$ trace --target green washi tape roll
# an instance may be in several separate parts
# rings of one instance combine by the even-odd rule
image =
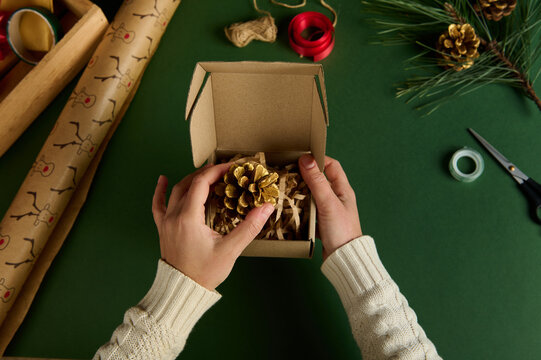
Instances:
[[[483,173],[484,169],[484,161],[480,153],[468,147],[463,148],[458,150],[453,154],[449,163],[449,169],[453,177],[458,180],[464,182],[471,182],[475,180]],[[462,172],[458,167],[458,161],[464,157],[469,158],[473,160],[475,164],[475,168],[474,171],[468,174]]]
[[[34,65],[38,63],[44,55],[44,52],[33,51],[27,48],[24,43],[21,31],[21,25],[23,22],[23,17],[27,14],[34,14],[43,21],[52,38],[52,43],[51,48],[55,46],[62,36],[62,29],[58,20],[51,12],[46,9],[38,7],[24,7],[13,12],[8,21],[6,34],[9,45],[13,51],[21,60]],[[40,36],[44,34],[36,34]]]

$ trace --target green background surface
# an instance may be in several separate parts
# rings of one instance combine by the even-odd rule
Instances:
[[[490,86],[451,102],[429,117],[422,117],[413,107],[395,99],[392,85],[406,78],[403,60],[416,53],[412,47],[384,47],[369,44],[374,32],[363,20],[360,1],[332,1],[339,14],[335,51],[323,61],[330,115],[327,154],[340,160],[356,193],[363,232],[375,238],[381,259],[417,314],[420,323],[444,359],[538,359],[541,352],[541,284],[541,228],[528,218],[526,202],[514,182],[465,130],[473,127],[530,176],[541,180],[541,169],[539,165],[541,116],[533,104],[508,87]],[[271,9],[280,30],[276,44],[255,42],[242,49],[234,48],[223,35],[224,25],[257,17],[249,1],[209,1],[183,0],[143,78],[139,91],[105,153],[86,203],[68,239],[52,265],[25,320],[5,355],[76,358],[90,358],[121,322],[125,310],[142,299],[154,279],[159,252],[158,240],[151,214],[151,199],[158,176],[165,173],[173,183],[193,171],[188,125],[184,120],[185,101],[195,62],[211,60],[232,61],[246,60],[303,62],[288,46],[286,27],[296,12],[260,2],[260,6]],[[355,359],[361,357],[338,296],[321,273],[321,247],[319,242],[313,260],[241,258],[227,281],[218,288],[224,297],[195,325],[181,359],[208,359],[218,356],[224,359]],[[75,85],[73,81],[0,160],[0,212],[4,214]],[[452,153],[465,145],[481,151],[486,163],[485,173],[474,183],[460,183],[449,175],[448,162]],[[122,1],[99,1],[110,20]],[[314,0],[304,10],[326,11]]]

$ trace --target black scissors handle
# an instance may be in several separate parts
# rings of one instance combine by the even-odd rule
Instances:
[[[541,224],[541,185],[536,182],[533,179],[529,178],[522,183],[518,185],[521,190],[527,198],[529,202],[530,208],[530,215],[536,223]]]

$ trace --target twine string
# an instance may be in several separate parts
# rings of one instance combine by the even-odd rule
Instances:
[[[306,4],[306,0],[303,0],[302,3],[294,5],[292,5],[285,3],[280,2],[275,0],[271,0],[271,3],[284,7],[292,9],[304,7]]]
[[[266,15],[270,17],[272,17],[271,13],[268,11],[260,9],[257,5],[257,0],[253,0],[254,9],[258,12]]]

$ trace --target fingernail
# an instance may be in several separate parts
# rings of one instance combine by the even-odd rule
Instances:
[[[306,169],[312,169],[315,165],[315,161],[313,157],[309,155],[303,155],[300,160],[302,166]]]
[[[157,180],[158,184],[161,182],[162,178],[163,175],[159,175],[158,182]]]
[[[265,204],[264,208],[263,209],[263,214],[268,217],[269,216],[273,213],[274,209],[274,207],[270,204]]]

